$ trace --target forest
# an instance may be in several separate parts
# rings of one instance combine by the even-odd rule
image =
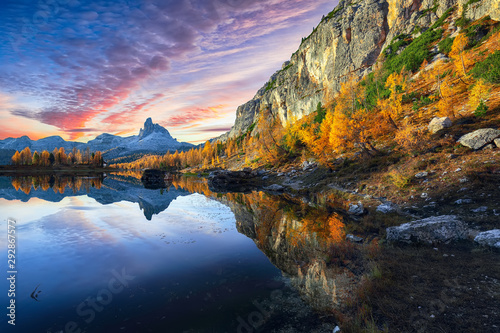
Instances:
[[[12,164],[17,166],[21,165],[28,166],[46,167],[63,165],[67,166],[74,165],[89,165],[98,167],[102,167],[104,164],[104,160],[100,151],[92,152],[88,149],[84,150],[83,152],[78,149],[74,148],[68,154],[63,147],[56,148],[51,152],[45,150],[40,153],[37,150],[32,153],[29,147],[27,147],[20,152],[16,151],[12,158]]]

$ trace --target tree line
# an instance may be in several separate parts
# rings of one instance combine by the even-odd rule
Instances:
[[[104,160],[100,151],[92,152],[88,148],[82,152],[79,149],[73,148],[68,154],[63,147],[56,148],[51,152],[44,150],[40,153],[37,150],[32,153],[30,148],[26,147],[21,152],[17,151],[14,154],[11,159],[13,165],[22,165],[43,166],[45,167],[59,165],[90,165],[100,167],[104,166]]]

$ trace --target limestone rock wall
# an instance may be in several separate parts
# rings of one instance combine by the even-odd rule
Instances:
[[[303,40],[297,51],[292,55],[290,61],[285,62],[280,70],[273,74],[269,80],[256,94],[253,99],[237,108],[235,124],[229,133],[220,137],[223,141],[228,137],[233,138],[245,133],[250,125],[256,121],[259,114],[264,108],[270,108],[271,112],[279,117],[284,125],[292,119],[298,119],[316,110],[319,102],[325,103],[325,96],[331,96],[339,91],[341,82],[345,81],[349,75],[354,74],[361,77],[369,72],[383,49],[388,46],[393,38],[402,33],[412,33],[417,25],[421,27],[429,27],[450,7],[457,6],[456,15],[461,15],[464,5],[470,0],[342,0],[333,12],[324,17],[312,34]],[[482,0],[473,4],[468,5],[465,14],[466,18],[477,19],[489,14],[493,20],[500,20],[500,0]]]

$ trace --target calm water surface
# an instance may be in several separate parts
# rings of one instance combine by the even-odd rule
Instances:
[[[89,178],[77,179],[75,186],[52,178],[50,186],[44,186],[42,181],[14,181],[6,177],[0,177],[0,247],[3,251],[1,266],[3,276],[7,276],[7,218],[16,219],[16,327],[7,324],[8,283],[4,277],[0,284],[0,301],[4,310],[0,319],[1,332],[264,332],[270,321],[275,320],[271,327],[280,327],[288,314],[275,311],[273,316],[269,316],[274,300],[285,295],[297,303],[293,306],[306,307],[288,286],[287,280],[250,238],[238,232],[234,212],[225,204],[199,193],[178,188],[147,190],[136,180],[108,177],[102,181]]]

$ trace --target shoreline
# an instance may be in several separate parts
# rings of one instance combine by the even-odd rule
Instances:
[[[45,167],[22,166],[0,165],[0,176],[10,176],[14,175],[21,176],[26,176],[44,174],[73,174],[77,175],[84,174],[82,175],[90,174],[103,173],[117,171],[119,170],[117,169],[106,167],[92,167],[88,165],[74,166],[67,166]]]

